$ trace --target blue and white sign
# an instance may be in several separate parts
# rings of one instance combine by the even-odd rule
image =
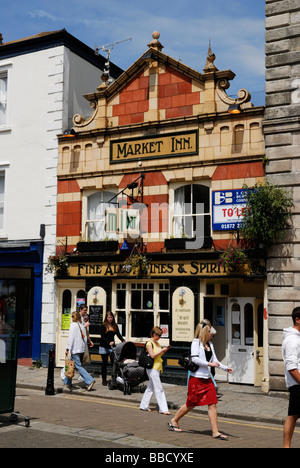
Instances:
[[[247,190],[239,189],[241,190],[215,191],[212,195],[212,204],[213,230],[236,230],[240,228],[242,224],[244,214],[247,209],[247,197],[246,199]]]

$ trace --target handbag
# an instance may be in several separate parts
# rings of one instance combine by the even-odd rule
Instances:
[[[147,343],[146,343],[144,348],[139,357],[138,363],[139,365],[140,366],[146,369],[152,369],[154,364],[154,360],[149,354],[147,350]],[[153,348],[154,348],[152,343],[151,343]]]
[[[70,355],[67,355],[65,359],[65,375],[68,379],[72,379],[74,377],[75,371],[75,362],[70,359]]]
[[[178,364],[187,370],[193,373],[197,371],[199,369],[199,365],[198,365],[194,363],[193,364],[192,357],[199,357],[197,356],[191,356],[189,352],[187,352],[182,354],[178,361]]]
[[[86,350],[83,356],[82,365],[85,366],[90,364],[91,363],[90,356],[88,348],[88,346],[86,346]]]
[[[88,347],[86,343],[86,349],[82,357],[82,365],[85,366],[90,364],[90,357]],[[78,324],[81,335],[83,341],[85,342],[85,338],[84,334],[83,334],[80,326],[78,322]]]

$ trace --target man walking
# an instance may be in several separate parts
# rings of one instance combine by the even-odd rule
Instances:
[[[292,313],[292,317],[294,326],[289,328],[284,329],[282,349],[282,353],[285,365],[285,375],[286,383],[290,393],[290,397],[288,415],[284,425],[284,439],[283,448],[291,448],[291,442],[297,420],[300,416],[300,307],[296,307]]]

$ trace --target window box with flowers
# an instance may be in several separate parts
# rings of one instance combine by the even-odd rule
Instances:
[[[227,271],[231,271],[242,267],[247,263],[248,259],[248,258],[245,252],[241,249],[237,247],[229,247],[220,255],[219,264],[220,265],[226,268]]]
[[[52,273],[52,275],[55,271],[57,277],[64,277],[68,275],[68,266],[69,268],[67,256],[62,255],[52,255],[54,256],[49,256],[48,259],[46,269],[47,274],[48,273]]]
[[[122,269],[121,271],[125,273],[136,275],[146,276],[149,272],[150,266],[150,261],[144,255],[140,254],[135,254],[126,258],[124,262],[123,261]]]

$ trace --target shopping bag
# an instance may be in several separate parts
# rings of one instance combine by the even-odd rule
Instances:
[[[75,362],[70,359],[70,356],[66,356],[65,361],[65,376],[70,379],[71,379],[74,377],[75,371]]]

